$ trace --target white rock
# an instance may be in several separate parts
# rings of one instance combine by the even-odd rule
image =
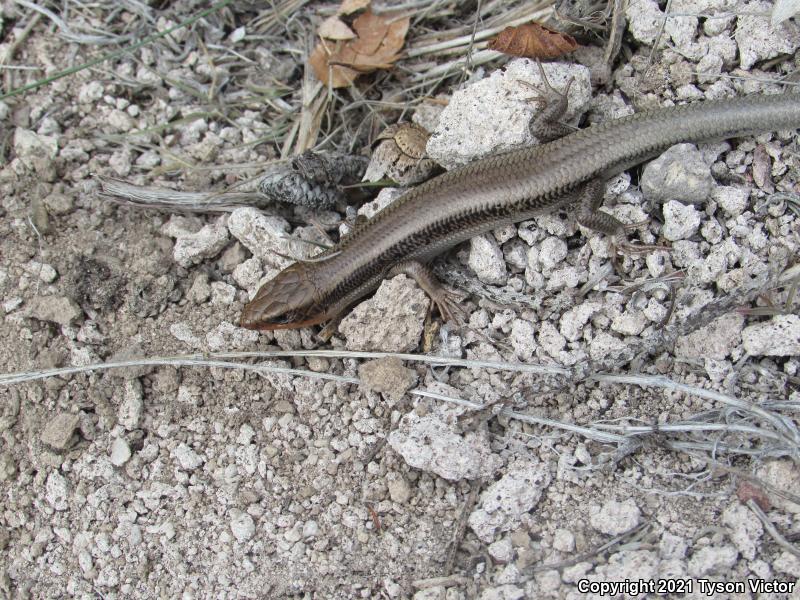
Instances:
[[[214,352],[226,350],[240,350],[249,348],[259,339],[259,332],[242,328],[226,321],[222,321],[211,331],[206,334],[206,342],[208,349]]]
[[[669,200],[676,200],[688,203],[702,203],[708,198],[715,184],[709,167],[700,151],[692,144],[679,144],[670,148],[657,158],[646,165],[642,173],[641,188],[645,198],[657,203],[663,203]]]
[[[544,490],[549,485],[551,478],[547,465],[542,463],[520,462],[510,467],[503,477],[488,487],[482,494],[479,507],[472,512],[468,520],[469,525],[480,539],[486,543],[491,543],[497,533],[511,530],[518,526],[524,514],[531,510],[539,501]]]
[[[56,471],[52,471],[48,476],[45,485],[45,498],[50,505],[57,511],[65,511],[68,507],[68,503],[69,487],[67,479]]]
[[[592,359],[597,360],[604,359],[625,349],[626,345],[624,341],[606,332],[599,332],[591,341],[589,345],[589,353]]]
[[[783,551],[773,563],[774,569],[779,573],[783,573],[796,579],[800,577],[800,558],[788,551]]]
[[[497,541],[489,544],[488,549],[489,554],[495,562],[502,564],[510,563],[514,556],[514,550],[511,541],[507,536]]]
[[[562,552],[573,552],[575,548],[575,537],[568,529],[559,528],[554,532],[553,547]]]
[[[319,534],[319,526],[316,520],[309,520],[304,523],[302,531],[302,535],[305,540],[311,539],[317,537]]]
[[[629,310],[615,317],[611,325],[612,330],[623,335],[631,336],[640,334],[644,329],[647,324],[647,320],[642,311],[636,310]]]
[[[744,70],[748,70],[758,62],[776,57],[781,54],[793,54],[800,45],[800,29],[794,20],[788,20],[778,25],[772,26],[768,16],[772,8],[772,3],[763,1],[756,1],[743,4],[737,20],[734,37],[739,47],[740,62],[739,67]]]
[[[688,563],[688,572],[694,577],[700,577],[709,574],[715,574],[722,575],[727,573],[737,563],[738,553],[735,547],[726,544],[718,546],[706,546],[701,548],[693,554]]]
[[[576,341],[582,337],[583,332],[582,328],[586,325],[591,317],[603,308],[599,302],[593,302],[584,302],[566,311],[559,320],[559,331],[564,338],[569,341]]]
[[[501,285],[506,282],[508,275],[504,258],[502,251],[494,238],[486,234],[474,237],[470,241],[470,250],[468,262],[469,266],[476,274],[479,280],[488,284]]]
[[[246,290],[255,289],[262,275],[262,268],[260,260],[255,257],[251,257],[235,267],[232,273],[232,277],[239,287]]]
[[[143,393],[142,386],[138,379],[125,380],[123,399],[118,410],[117,422],[128,430],[136,429],[140,424],[144,408],[143,401]]]
[[[81,85],[78,94],[78,101],[83,104],[94,103],[102,98],[104,93],[104,89],[102,83],[96,80],[92,80]]]
[[[711,197],[729,217],[736,217],[742,214],[747,206],[750,193],[750,189],[728,186],[716,186],[712,192]]]
[[[230,516],[230,525],[231,531],[236,539],[240,542],[244,542],[249,540],[255,535],[255,523],[250,515],[238,509],[231,509],[229,514]]]
[[[537,338],[540,346],[547,354],[554,358],[558,358],[566,345],[566,340],[550,321],[543,321],[540,325],[539,333]]]
[[[655,0],[641,0],[634,2],[629,2],[625,4],[625,15],[628,21],[628,30],[636,40],[647,45],[653,44],[664,22],[665,16],[663,12],[659,9],[658,4]]]
[[[234,210],[228,220],[228,228],[231,234],[237,239],[256,257],[261,261],[263,266],[268,269],[282,269],[289,265],[292,261],[279,255],[290,255],[290,248],[288,242],[284,239],[290,228],[289,224],[285,219],[275,216],[267,216],[256,209],[247,207]]]
[[[124,438],[118,437],[113,440],[110,451],[110,460],[112,464],[118,467],[126,463],[131,458],[131,450],[127,442]]]
[[[538,260],[544,270],[548,271],[552,269],[563,262],[567,255],[568,249],[566,242],[562,239],[551,236],[541,242]]]
[[[622,502],[611,500],[605,502],[602,506],[594,505],[589,508],[590,523],[593,528],[607,535],[617,536],[630,530],[639,524],[641,517],[641,512],[632,499],[628,499]]]
[[[800,354],[800,315],[788,314],[790,315],[776,315],[766,322],[758,323],[745,327],[742,333],[742,340],[746,353],[756,356],[796,356]]]
[[[217,306],[228,306],[234,302],[236,295],[236,288],[233,286],[221,281],[215,281],[210,284],[211,290],[211,304]]]
[[[401,420],[397,428],[389,435],[388,443],[409,465],[415,468],[434,473],[448,480],[471,479],[488,476],[494,472],[501,464],[500,458],[492,452],[489,437],[485,431],[471,431],[461,434],[456,429],[456,417],[463,412],[463,409],[446,405],[436,405],[422,417],[415,411],[408,412]],[[457,391],[445,388],[441,393],[453,396]]]
[[[675,241],[689,238],[697,232],[701,221],[702,214],[692,205],[685,205],[680,202],[671,200],[664,203],[663,208],[664,219],[663,234],[666,239],[671,241]]]
[[[173,450],[172,454],[182,469],[188,471],[196,469],[203,463],[203,459],[185,443],[181,443]]]
[[[176,238],[173,254],[174,260],[183,267],[189,267],[215,256],[224,249],[229,240],[227,224],[227,216],[221,216],[213,223],[207,224],[199,232],[192,232],[181,228],[172,221],[168,222],[162,229],[165,234]]]
[[[755,558],[759,540],[763,534],[763,526],[760,520],[750,509],[738,502],[734,502],[722,514],[722,522],[730,531],[730,539],[744,558],[750,560]]]
[[[531,322],[521,319],[514,319],[512,323],[510,341],[519,359],[524,361],[530,359],[533,355],[537,346],[535,339],[535,328]]]
[[[521,81],[541,87],[539,71],[534,61],[527,59],[513,59],[504,68],[495,70],[487,77],[455,92],[441,115],[437,126],[427,144],[428,155],[446,168],[451,169],[480,157],[532,143],[535,139],[527,126],[537,109],[536,104],[529,101],[532,92]],[[552,86],[561,91],[571,76],[575,80],[569,91],[569,109],[564,119],[568,122],[573,120],[583,111],[591,96],[591,88],[588,68],[581,65],[557,63],[544,63],[544,70]]]

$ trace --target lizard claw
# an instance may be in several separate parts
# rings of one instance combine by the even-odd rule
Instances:
[[[466,319],[466,313],[464,309],[461,305],[463,301],[463,297],[449,290],[440,288],[438,292],[432,299],[443,320],[454,324],[459,327],[463,325]]]

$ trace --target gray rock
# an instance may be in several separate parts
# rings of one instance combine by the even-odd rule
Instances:
[[[19,161],[45,181],[54,181],[57,174],[54,162],[58,152],[58,140],[56,136],[41,135],[18,126],[14,131],[13,143],[16,156]]]
[[[402,504],[408,501],[411,495],[411,489],[406,479],[400,473],[390,472],[387,476],[387,486],[390,498],[395,502]]]
[[[221,216],[213,223],[205,225],[200,231],[194,232],[183,228],[178,220],[173,218],[162,228],[162,232],[176,239],[173,254],[174,260],[183,267],[189,267],[215,256],[224,249],[229,240],[228,229],[226,225],[227,216]]]
[[[528,99],[537,93],[520,82],[526,82],[541,89],[542,84],[538,67],[531,59],[514,59],[503,68],[493,72],[487,77],[455,92],[440,116],[437,126],[427,144],[428,155],[448,170],[481,157],[533,143],[535,139],[527,124],[537,112],[537,105]],[[558,63],[544,63],[544,69],[552,86],[559,91],[564,89],[567,80],[572,76],[575,80],[569,91],[569,107],[564,120],[568,122],[578,117],[590,100],[591,88],[588,68],[581,65]]]
[[[391,279],[383,281],[374,297],[359,304],[340,322],[339,331],[346,337],[346,346],[348,350],[409,352],[418,346],[424,324],[424,319],[430,303],[426,294],[404,275],[400,275]]]
[[[363,363],[359,368],[359,376],[362,382],[369,390],[387,395],[392,401],[396,402],[400,400],[410,388],[416,384],[418,377],[416,372],[404,366],[402,361],[395,357],[385,357]]]
[[[9,452],[0,452],[0,482],[12,480],[15,476],[17,472],[17,466],[13,455]]]
[[[131,450],[127,442],[124,438],[118,437],[113,440],[110,451],[110,460],[113,465],[119,467],[125,464],[131,458]]]
[[[730,540],[735,545],[741,556],[748,560],[754,560],[764,530],[761,520],[748,508],[738,501],[734,501],[723,511],[721,521],[730,531]]]
[[[52,471],[48,476],[45,485],[45,498],[50,505],[57,511],[65,511],[68,507],[69,484],[66,478],[56,471]]]
[[[388,443],[409,465],[415,468],[434,473],[448,480],[473,479],[490,475],[501,465],[501,459],[492,453],[488,433],[482,430],[461,434],[456,429],[456,417],[464,411],[460,408],[436,404],[421,416],[416,410],[406,414],[401,420],[397,428],[389,435]],[[443,393],[452,395],[454,391],[444,391]]]
[[[800,355],[800,315],[788,314],[790,315],[776,315],[767,322],[759,323],[746,327],[742,332],[743,345],[747,353],[756,356],[795,356]]]
[[[138,379],[132,379],[126,381],[124,385],[124,394],[118,410],[118,423],[128,430],[137,429],[141,421],[144,407],[143,402],[144,395],[141,383]]]
[[[637,526],[641,519],[641,513],[632,498],[621,502],[614,500],[610,500],[606,502],[601,506],[595,505],[589,508],[589,520],[592,527],[602,533],[609,535],[616,536],[626,532]]]
[[[642,173],[641,186],[645,198],[657,203],[663,203],[669,200],[676,200],[689,203],[700,203],[705,201],[709,196],[715,184],[709,165],[705,161],[701,152],[692,144],[679,144],[670,148],[657,158],[646,165]]]
[[[721,575],[727,573],[736,564],[738,556],[738,552],[734,546],[726,544],[724,545],[706,546],[701,548],[694,553],[688,562],[688,571],[691,576],[696,577],[701,577],[708,574],[714,574]]]
[[[264,268],[275,270],[282,269],[290,264],[292,260],[282,257],[290,254],[289,243],[283,238],[289,233],[289,224],[285,219],[275,216],[267,216],[254,208],[240,208],[233,211],[228,220],[228,228],[231,234],[257,258],[261,261]]]
[[[236,539],[240,542],[244,542],[249,540],[255,535],[255,523],[250,515],[238,509],[232,509],[230,512],[230,525],[231,531]]]
[[[800,28],[794,20],[788,20],[778,25],[772,26],[769,19],[761,15],[768,15],[772,9],[772,3],[763,1],[755,1],[746,3],[741,6],[741,13],[738,17],[734,37],[739,48],[740,68],[747,71],[755,64],[761,61],[777,57],[781,54],[793,54],[800,45]]]
[[[709,324],[677,340],[675,352],[678,358],[698,359],[708,357],[719,360],[725,359],[740,344],[745,317],[735,313],[728,313],[713,321]]]
[[[476,274],[479,280],[488,284],[501,285],[506,282],[508,275],[502,250],[492,236],[485,234],[474,237],[470,240],[470,250],[468,262],[469,266]]]
[[[664,203],[663,208],[664,219],[663,234],[666,239],[671,241],[675,241],[689,238],[696,233],[701,222],[701,214],[693,205],[685,205],[680,202],[671,200]]]
[[[520,524],[523,515],[532,509],[540,501],[542,493],[550,485],[551,477],[546,464],[525,461],[517,463],[508,469],[503,477],[488,487],[481,495],[479,507],[472,512],[468,520],[469,525],[480,539],[486,543],[491,543],[497,533],[512,530]]]
[[[79,414],[61,412],[49,420],[41,434],[41,441],[45,444],[56,450],[63,451],[74,445],[78,438],[76,433],[80,420]]]
[[[62,326],[68,326],[80,320],[83,316],[83,312],[75,301],[71,298],[64,296],[37,296],[31,300],[27,308],[29,317],[42,321],[53,322]]]

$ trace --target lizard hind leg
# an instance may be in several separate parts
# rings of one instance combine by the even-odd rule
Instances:
[[[625,225],[612,215],[599,208],[602,203],[605,186],[605,181],[601,178],[596,178],[587,182],[580,191],[578,195],[579,205],[577,219],[580,224],[592,230],[604,233],[610,237],[610,254],[617,270],[620,271],[616,261],[617,251],[634,254],[639,253],[644,253],[657,250],[668,249],[664,246],[654,245],[635,244],[627,240],[626,231],[637,228],[647,223],[646,221]]]

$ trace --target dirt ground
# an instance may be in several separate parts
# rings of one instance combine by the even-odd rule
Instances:
[[[623,278],[613,274],[603,237],[580,232],[568,211],[495,232],[484,242],[463,244],[437,266],[459,265],[472,285],[446,280],[464,296],[469,314],[462,330],[426,325],[426,298],[409,280],[395,280],[326,343],[311,329],[260,334],[236,327],[240,312],[265,274],[275,273],[285,259],[249,247],[257,230],[315,236],[307,208],[267,206],[267,222],[250,208],[224,214],[179,214],[120,205],[98,195],[100,175],[143,185],[199,192],[224,189],[276,156],[302,102],[302,40],[274,35],[231,42],[236,25],[255,9],[234,4],[221,24],[209,16],[181,43],[152,45],[0,102],[0,316],[0,372],[11,374],[134,359],[188,356],[219,361],[217,353],[329,349],[330,355],[243,357],[234,362],[301,370],[306,374],[208,365],[146,364],[0,384],[0,596],[11,598],[366,598],[465,599],[660,597],[799,598],[800,556],[800,462],[797,309],[790,302],[800,242],[796,130],[701,147],[713,186],[706,203],[643,202],[641,169],[616,181],[615,214],[650,217],[642,242],[670,244],[671,250],[622,257]],[[785,44],[774,52],[736,37],[749,26],[740,16],[668,28],[669,46],[649,65],[645,15],[629,13],[623,53],[607,89],[596,89],[591,119],[605,118],[625,104],[639,108],[674,102],[781,89],[770,83],[794,70],[800,35],[793,19],[763,44]],[[0,51],[24,37],[7,64],[37,68],[3,73],[15,87],[102,54],[104,47],[75,43],[47,16],[22,35],[33,13],[21,4],[4,2]],[[347,350],[402,350],[421,355],[428,331],[431,356],[508,364],[438,366],[416,360],[347,355]],[[639,353],[617,360],[611,374],[645,378],[638,382],[593,379],[591,366],[631,348]],[[125,3],[96,10],[95,26],[133,22],[137,14]],[[186,2],[151,10],[160,31],[192,15]],[[478,259],[495,251],[504,273],[497,282],[477,281]],[[762,274],[769,283],[723,310],[704,312]],[[341,203],[316,215],[333,236],[346,208]],[[328,14],[311,2],[286,23],[315,23]],[[253,88],[280,81],[280,102],[261,105]],[[669,313],[671,326],[695,322],[673,340],[659,326]],[[470,78],[467,87],[493,72],[503,59]],[[713,78],[695,75],[720,59]],[[452,77],[438,94],[463,89]],[[437,399],[437,395],[474,403],[472,408]],[[680,231],[670,240],[659,235],[672,224]],[[547,372],[519,369],[519,365],[541,365]],[[751,586],[776,584],[758,596]],[[765,13],[769,2],[746,5]]]

